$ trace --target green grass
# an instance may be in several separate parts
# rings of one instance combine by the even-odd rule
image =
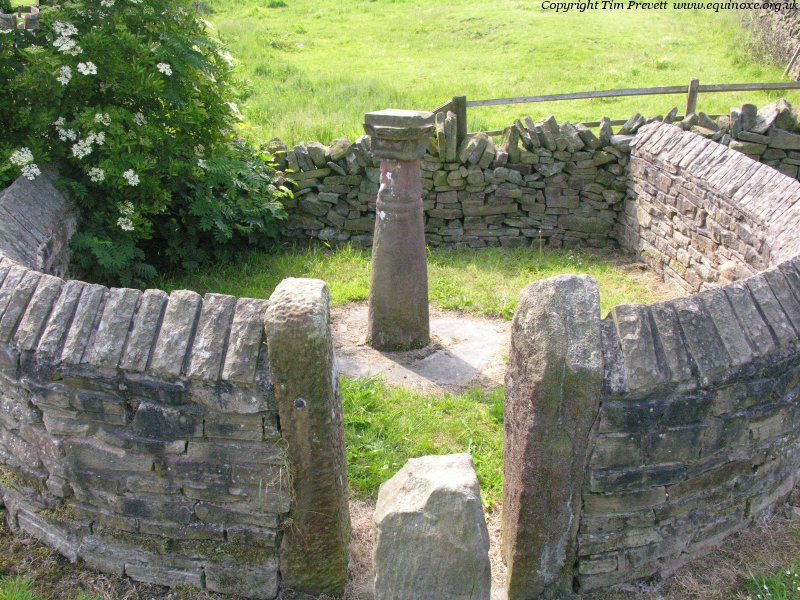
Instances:
[[[479,250],[430,250],[428,258],[429,296],[431,304],[441,308],[461,310],[478,315],[512,318],[520,290],[532,281],[564,273],[586,273],[598,280],[603,314],[619,303],[648,303],[658,299],[658,292],[637,280],[615,264],[611,255],[576,251],[545,251],[540,255],[536,250],[487,248]],[[151,282],[153,286],[170,291],[176,289],[192,289],[201,293],[212,292],[267,299],[281,280],[287,277],[306,277],[323,279],[329,285],[333,306],[368,299],[370,270],[370,250],[343,245],[332,249],[320,246],[269,253],[254,252],[237,259],[235,263],[212,265],[194,273],[161,277]]]
[[[501,499],[503,474],[503,388],[484,392],[477,388],[462,394],[427,395],[399,387],[391,387],[379,378],[350,379],[342,376],[341,387],[350,488],[357,497],[375,497],[380,484],[396,473],[410,457],[466,452],[471,454],[475,463],[484,504],[489,506]]]
[[[0,600],[44,600],[42,597],[34,593],[32,589],[32,583],[30,579],[22,577],[10,577],[0,580]],[[77,596],[71,596],[62,600],[99,600],[98,597],[81,594]]]
[[[692,76],[704,83],[764,82],[781,80],[782,67],[755,64],[746,54],[744,39],[735,11],[653,11],[617,10],[558,13],[541,9],[541,2],[466,0],[284,0],[286,7],[271,8],[265,0],[210,0],[213,13],[206,15],[241,63],[243,74],[253,83],[242,111],[256,129],[253,136],[263,140],[277,135],[290,144],[312,139],[327,142],[340,135],[360,136],[364,112],[388,108],[429,110],[457,95],[480,99],[634,87],[687,85]],[[600,117],[625,118],[638,111],[646,115],[665,114],[672,106],[685,107],[685,96],[650,96],[475,108],[469,111],[469,131],[503,128],[519,115],[531,114],[535,119],[553,113],[560,120],[595,120]],[[701,94],[697,108],[708,113],[724,113],[746,101],[762,105],[779,95],[762,93]],[[788,92],[789,101],[800,98],[797,92]]]
[[[800,600],[800,562],[787,569],[773,574],[761,574],[752,576],[747,586],[751,594],[751,600]]]

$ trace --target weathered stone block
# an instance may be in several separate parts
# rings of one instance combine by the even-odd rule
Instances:
[[[237,300],[229,337],[228,346],[222,371],[222,379],[235,383],[251,383],[255,380],[258,357],[264,335],[264,317],[268,303],[264,300],[241,298]]]
[[[375,561],[375,600],[410,600],[439,597],[468,600],[489,600],[491,580],[488,554],[489,540],[481,504],[479,488],[471,457],[465,454],[442,456],[428,456],[409,460],[397,474],[381,486],[375,512],[376,534]]]
[[[94,331],[96,318],[104,302],[108,289],[98,285],[87,285],[83,290],[76,307],[74,315],[66,337],[61,355],[62,362],[75,365],[81,362],[91,335]]]
[[[145,401],[140,404],[136,412],[130,428],[139,435],[156,439],[169,441],[181,438],[198,437],[203,436],[203,415],[194,406],[182,407],[173,407],[163,406]]]
[[[268,600],[276,597],[278,592],[278,560],[273,556],[263,556],[256,559],[254,564],[243,564],[234,557],[222,561],[205,564],[205,582],[208,590],[227,594],[237,594],[251,598]]]
[[[192,346],[187,376],[191,378],[212,381],[219,379],[222,366],[223,355],[231,327],[237,299],[231,296],[216,294],[205,294],[196,331]]]
[[[133,323],[124,352],[119,364],[120,368],[140,372],[144,371],[147,366],[153,344],[154,344],[162,314],[168,298],[167,294],[160,290],[146,290],[141,297],[136,315],[133,319]]]
[[[128,289],[110,289],[91,346],[87,351],[83,361],[98,367],[109,369],[115,369],[120,361],[136,306],[142,293],[138,290]]]

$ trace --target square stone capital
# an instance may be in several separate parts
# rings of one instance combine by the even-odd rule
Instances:
[[[367,113],[365,115],[364,129],[371,138],[371,147],[375,157],[384,159],[407,160],[419,160],[424,155],[428,140],[435,128],[434,113],[394,109],[384,109],[384,110]]]

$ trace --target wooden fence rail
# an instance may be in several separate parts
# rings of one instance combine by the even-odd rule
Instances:
[[[458,130],[457,138],[459,145],[467,135],[467,108],[477,107],[570,100],[652,95],[687,94],[685,115],[696,112],[698,94],[703,93],[778,90],[793,90],[800,89],[800,82],[760,83],[714,84],[700,85],[698,78],[692,78],[688,86],[668,86],[644,88],[633,88],[518,97],[467,101],[466,96],[456,96],[433,110],[434,113],[451,111],[455,113]],[[499,135],[503,130],[485,132],[491,135]],[[586,126],[597,126],[598,122],[586,122]],[[612,121],[612,124],[623,124],[624,120]]]

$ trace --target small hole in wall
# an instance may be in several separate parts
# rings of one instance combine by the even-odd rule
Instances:
[[[295,408],[301,410],[306,408],[307,404],[306,400],[302,398],[299,398],[295,399],[294,404]]]

